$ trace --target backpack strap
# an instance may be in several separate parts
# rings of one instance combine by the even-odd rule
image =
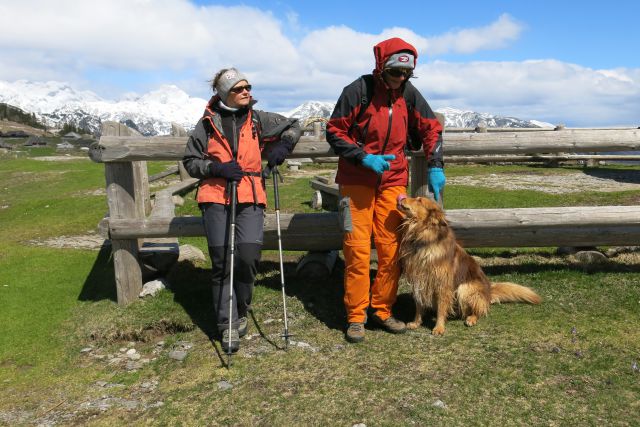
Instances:
[[[360,76],[361,91],[361,100],[360,102],[361,106],[355,121],[357,123],[360,121],[364,113],[370,104],[372,99],[373,95],[374,82],[372,74],[368,74]]]
[[[262,136],[262,127],[259,115],[255,110],[251,110],[252,132],[253,136],[258,138],[260,152],[264,148],[265,142]]]

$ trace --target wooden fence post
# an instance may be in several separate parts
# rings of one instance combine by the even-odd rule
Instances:
[[[412,197],[426,197],[428,194],[427,169],[427,163],[426,158],[422,155],[417,156],[413,155],[411,159],[410,170],[411,185],[410,192]],[[435,113],[436,116],[443,128],[443,133],[444,135],[445,118],[442,113]]]
[[[134,162],[117,162],[105,164],[105,172],[109,213],[109,217],[115,219],[143,219],[150,210],[150,203],[148,179],[146,161],[138,161]],[[139,248],[139,239],[112,239],[112,246],[118,303],[125,305],[137,299],[142,289],[142,271],[138,260]],[[133,136],[139,133],[117,122],[104,122],[102,129],[102,134],[112,136]]]
[[[171,136],[178,137],[187,137],[188,135],[187,131],[180,125],[172,121],[171,126]],[[191,178],[180,159],[177,163],[180,180],[183,181],[187,180]]]

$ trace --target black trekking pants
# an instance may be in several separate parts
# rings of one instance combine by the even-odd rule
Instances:
[[[239,203],[236,208],[235,229],[235,249],[233,299],[232,327],[237,329],[239,317],[246,317],[251,304],[255,279],[260,258],[263,238],[264,210],[263,206],[246,203]],[[220,333],[228,328],[230,315],[229,310],[230,270],[230,206],[216,203],[201,203],[200,207],[202,211],[209,252],[212,263],[213,297],[217,326]]]

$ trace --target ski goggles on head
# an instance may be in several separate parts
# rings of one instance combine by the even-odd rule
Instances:
[[[252,88],[252,85],[248,84],[249,85],[238,86],[240,87],[234,87],[229,90],[231,92],[238,94],[242,93],[245,90],[247,90],[247,92],[251,92]]]
[[[384,72],[393,77],[403,77],[407,78],[411,77],[413,73],[413,69],[399,68],[387,68],[383,70],[385,71]]]

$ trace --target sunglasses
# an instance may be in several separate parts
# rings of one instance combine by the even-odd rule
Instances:
[[[409,78],[413,74],[413,70],[408,69],[392,68],[388,68],[384,70],[387,74],[393,77],[402,77]]]
[[[236,94],[240,94],[241,93],[245,90],[250,93],[252,89],[252,85],[248,84],[250,85],[247,85],[231,88],[230,91]]]

